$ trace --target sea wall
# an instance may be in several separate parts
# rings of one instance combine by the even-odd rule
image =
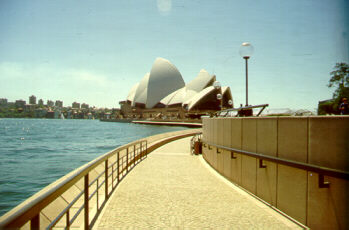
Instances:
[[[300,222],[314,229],[346,229],[349,225],[348,215],[349,211],[349,201],[348,197],[349,187],[348,180],[325,176],[325,181],[330,183],[329,188],[319,188],[319,174],[312,172],[264,160],[261,165],[257,158],[217,148],[207,143],[209,143],[299,162],[325,167],[348,172],[349,168],[349,117],[342,116],[318,117],[274,117],[252,118],[203,118],[203,158],[216,170],[232,182],[238,185]]]

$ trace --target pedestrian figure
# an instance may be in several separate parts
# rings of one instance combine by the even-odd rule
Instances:
[[[343,98],[342,101],[342,102],[339,107],[340,113],[342,115],[348,115],[349,113],[349,107],[347,98]]]

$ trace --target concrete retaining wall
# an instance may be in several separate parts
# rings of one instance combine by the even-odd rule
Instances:
[[[259,159],[241,154],[233,153],[233,159],[230,151],[218,150],[214,147],[206,144],[203,148],[203,155],[207,162],[220,173],[233,182],[259,197],[300,222],[314,229],[347,229],[349,225],[349,218],[347,218],[349,211],[349,181],[325,176],[325,180],[330,182],[330,188],[318,188],[318,174],[263,160],[264,168],[259,168]],[[274,117],[252,118],[203,118],[203,141],[211,143],[291,160],[345,171],[349,171],[349,117],[340,116],[332,117]]]

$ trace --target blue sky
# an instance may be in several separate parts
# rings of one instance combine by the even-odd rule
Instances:
[[[118,102],[125,99],[131,87],[141,79],[150,69],[156,57],[163,57],[173,63],[179,70],[187,83],[195,77],[202,68],[215,75],[224,86],[230,86],[235,105],[245,104],[245,76],[244,61],[239,55],[238,51],[242,42],[250,41],[256,50],[249,62],[249,104],[270,103],[270,108],[315,109],[319,100],[331,99],[333,90],[326,88],[333,66],[338,62],[348,62],[348,51],[349,5],[348,0],[296,0],[292,1],[270,0],[222,0],[218,1],[202,0],[106,0],[102,1],[80,0],[73,1],[67,0],[55,1],[33,0],[0,0],[0,98],[7,98],[11,101],[28,98],[32,94],[45,100],[62,100],[66,106],[76,101],[98,107],[119,107]]]

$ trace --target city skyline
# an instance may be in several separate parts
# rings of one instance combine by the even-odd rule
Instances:
[[[348,1],[342,0],[316,0],[283,2],[272,0],[267,2],[243,1],[222,1],[218,3],[207,1],[174,1],[168,0],[146,1],[104,1],[100,3],[93,1],[62,1],[58,2],[5,0],[0,3],[0,70],[0,98],[6,98],[10,101],[21,99],[26,100],[32,94],[45,100],[61,100],[67,105],[77,101],[83,101],[91,106],[113,108],[119,107],[118,101],[125,100],[129,91],[151,68],[153,61],[156,57],[164,57],[176,65],[186,84],[197,75],[202,68],[216,75],[223,85],[230,86],[235,106],[245,103],[245,70],[244,61],[237,52],[242,42],[250,41],[256,50],[249,61],[249,104],[270,104],[270,108],[316,109],[318,101],[331,99],[333,90],[326,87],[331,73],[336,62],[348,62]]]
[[[84,102],[79,102],[75,101],[70,104],[72,105],[63,105],[64,102],[60,100],[49,100],[51,99],[46,100],[46,105],[42,98],[38,98],[34,95],[32,95],[28,97],[28,100],[22,99],[23,98],[12,100],[14,101],[8,100],[6,97],[0,98],[1,103],[5,105],[8,104],[14,104],[18,102],[22,102],[27,105],[42,105],[50,107],[54,107],[69,108],[67,107],[76,108],[95,108],[95,106],[91,106],[88,104]],[[32,98],[34,97],[35,99]],[[37,101],[35,100],[38,99]]]

